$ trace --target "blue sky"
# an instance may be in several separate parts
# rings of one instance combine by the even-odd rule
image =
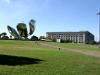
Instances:
[[[63,31],[61,32],[70,31],[83,31],[87,30],[94,34],[96,37],[96,41],[98,38],[98,28],[99,30],[98,21],[98,16],[95,14],[97,13],[99,8],[100,8],[100,0],[0,0],[0,33],[4,32],[8,32],[7,27],[8,24],[14,28],[16,28],[17,23],[23,22],[27,24],[27,27],[30,20],[31,19],[35,19],[37,21],[36,25],[36,29],[34,33],[34,35],[38,36],[42,35],[46,35],[46,32],[57,31]],[[9,33],[8,34],[9,36]]]

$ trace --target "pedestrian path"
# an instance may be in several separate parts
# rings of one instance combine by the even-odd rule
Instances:
[[[60,47],[47,44],[42,43],[38,43],[42,46],[47,46],[45,47],[55,48],[55,49],[67,51],[74,52],[87,55],[91,56],[100,57],[100,55],[98,54],[92,53],[94,52],[90,52],[79,50],[74,49],[64,48]]]

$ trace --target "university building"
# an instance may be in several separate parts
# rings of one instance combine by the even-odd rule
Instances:
[[[94,40],[94,35],[88,31],[81,31],[77,32],[48,32],[46,33],[46,37],[53,39],[57,39],[70,40],[74,43],[80,43],[91,42],[89,41]]]

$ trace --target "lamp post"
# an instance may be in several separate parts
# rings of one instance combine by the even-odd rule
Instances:
[[[100,12],[99,12],[95,15],[98,15],[99,17],[99,44],[100,42]]]

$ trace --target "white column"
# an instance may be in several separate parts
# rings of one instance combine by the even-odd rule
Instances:
[[[83,44],[85,41],[85,34],[83,34]]]

